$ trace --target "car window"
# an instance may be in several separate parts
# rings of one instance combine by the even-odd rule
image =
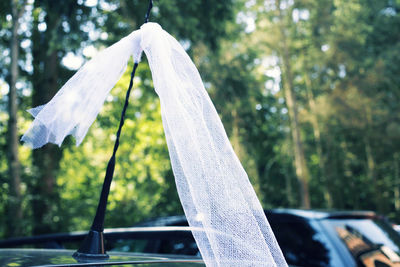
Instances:
[[[276,221],[270,220],[271,226],[288,264],[299,266],[331,266],[332,250],[326,240],[324,240],[315,228],[308,223],[302,220],[290,221]]]
[[[400,236],[391,226],[381,219],[330,219],[325,222],[336,234],[349,252],[360,266],[372,267],[379,266],[400,266]]]
[[[107,251],[128,252],[148,252],[150,253],[154,251],[146,251],[146,247],[148,247],[151,242],[151,240],[139,239],[119,239],[117,240],[106,240],[106,245],[105,243],[106,249]]]
[[[194,239],[180,238],[178,239],[168,239],[160,240],[159,248],[159,253],[166,254],[173,253],[171,254],[190,255],[200,255],[199,251]]]
[[[199,251],[195,242],[193,238],[175,238],[153,239],[125,239],[121,238],[116,240],[107,240],[106,247],[108,251],[129,252],[158,253],[156,254],[170,254],[200,256]]]

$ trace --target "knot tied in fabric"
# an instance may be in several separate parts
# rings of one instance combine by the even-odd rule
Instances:
[[[124,70],[130,55],[140,57],[141,50],[145,52],[152,74],[155,89],[160,99],[162,120],[172,166],[181,203],[201,254],[207,266],[287,266],[285,260],[247,175],[234,152],[215,108],[205,89],[197,69],[179,42],[155,23],[146,23],[138,30],[102,52],[86,64],[63,86],[58,94],[47,104],[32,112],[36,118],[28,132],[22,138],[34,147],[40,146],[47,142],[60,144],[67,134],[75,135],[78,145],[95,118],[105,98]],[[65,114],[80,113],[80,118]],[[69,97],[72,101],[67,105],[62,105]],[[107,77],[113,67],[112,77]]]

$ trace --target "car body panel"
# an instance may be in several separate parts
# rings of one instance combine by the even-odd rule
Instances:
[[[109,258],[105,260],[96,260],[78,261],[71,256],[75,252],[71,250],[43,249],[0,249],[0,266],[8,266],[12,267],[25,266],[47,266],[51,267],[62,266],[118,266],[122,265],[129,266],[149,266],[153,267],[162,266],[178,267],[189,266],[205,266],[201,259],[182,256],[153,255],[129,253],[109,253]]]

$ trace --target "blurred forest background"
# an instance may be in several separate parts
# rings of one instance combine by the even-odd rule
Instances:
[[[248,173],[264,208],[291,207],[334,209],[359,209],[374,210],[400,223],[400,0],[385,0],[155,0],[150,20],[158,23],[181,42],[198,67],[208,91],[218,111],[235,150]],[[112,91],[101,112],[81,145],[76,147],[72,138],[67,139],[61,148],[51,144],[34,151],[20,143],[19,139],[29,126],[33,118],[24,110],[46,103],[82,64],[100,51],[142,25],[149,1],[140,0],[3,0],[0,6],[0,237],[16,236],[89,229],[95,211],[108,160],[111,154],[132,64]],[[106,218],[106,227],[130,226],[146,218],[183,213],[176,190],[161,122],[159,100],[153,88],[149,68],[144,57],[138,68],[123,130]]]

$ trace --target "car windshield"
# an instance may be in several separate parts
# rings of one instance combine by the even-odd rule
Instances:
[[[328,219],[325,223],[339,238],[356,261],[362,263],[366,266],[393,266],[393,262],[400,265],[400,237],[388,223],[380,219]]]

